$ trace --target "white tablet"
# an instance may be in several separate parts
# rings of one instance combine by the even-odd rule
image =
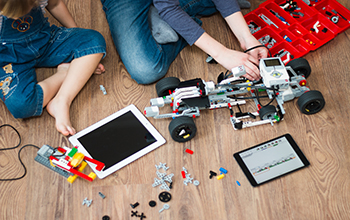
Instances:
[[[95,169],[95,165],[89,162],[88,163],[95,173],[101,179],[109,175],[130,163],[164,144],[166,141],[161,135],[137,108],[133,105],[130,105],[94,124],[72,136],[69,139],[73,146],[78,146],[78,150],[86,156],[95,159],[104,163],[105,167],[102,172]]]

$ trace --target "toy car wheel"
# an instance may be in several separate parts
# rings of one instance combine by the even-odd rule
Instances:
[[[180,82],[180,80],[176,77],[167,77],[162,79],[158,82],[157,82],[156,86],[156,90],[158,97],[162,97],[168,95],[169,95],[169,89],[171,92],[176,89]]]
[[[317,113],[318,112],[322,110],[325,105],[325,101],[323,96],[320,92],[316,90],[312,90],[301,95],[298,100],[297,103],[301,112],[308,115]]]
[[[186,116],[183,116],[173,119],[169,125],[169,130],[170,134],[173,139],[174,140],[178,142],[186,142],[190,140],[195,136],[197,128],[192,118]]]
[[[262,107],[259,111],[259,115],[261,120],[269,119],[273,119],[277,112],[275,106],[271,105],[269,105]]]
[[[311,68],[307,60],[303,58],[299,58],[294,60],[293,60],[288,63],[287,66],[289,66],[294,70],[297,75],[304,75],[305,78],[308,78],[310,76],[311,72]],[[288,72],[291,78],[294,75],[288,71]]]

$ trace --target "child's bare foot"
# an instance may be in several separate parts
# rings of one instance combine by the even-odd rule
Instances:
[[[105,72],[105,68],[104,67],[100,62],[94,72],[94,74],[101,74]]]
[[[74,128],[72,126],[70,120],[69,113],[70,105],[64,101],[58,100],[57,98],[53,98],[48,104],[46,108],[50,115],[54,117],[56,121],[56,129],[61,133],[66,136],[70,135],[74,135],[76,132]]]

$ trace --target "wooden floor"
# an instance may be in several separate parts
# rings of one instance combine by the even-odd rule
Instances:
[[[21,156],[28,172],[24,179],[8,182],[0,182],[0,219],[8,219],[49,220],[54,219],[95,220],[107,215],[113,220],[140,219],[131,216],[131,211],[137,210],[139,214],[143,213],[149,219],[189,220],[193,219],[220,220],[255,220],[294,219],[298,220],[349,219],[350,213],[350,98],[350,76],[349,72],[350,48],[350,30],[347,30],[319,49],[305,56],[312,68],[312,73],[308,80],[308,87],[322,92],[326,101],[326,107],[317,114],[309,116],[300,113],[295,100],[285,104],[287,113],[283,122],[273,126],[268,125],[234,131],[230,123],[228,109],[202,111],[201,116],[195,119],[198,130],[196,137],[188,143],[175,143],[167,132],[169,120],[165,119],[159,120],[149,119],[167,140],[166,144],[102,180],[98,179],[91,183],[79,178],[72,186],[61,176],[51,171],[34,161],[38,149],[27,147],[22,151]],[[137,85],[129,76],[115,50],[100,1],[66,0],[69,9],[80,27],[96,29],[103,34],[107,42],[108,55],[103,61],[107,71],[102,75],[94,75],[74,101],[71,108],[71,117],[73,125],[79,131],[130,104],[135,104],[140,110],[149,105],[149,99],[156,97],[154,85]],[[286,133],[291,133],[312,165],[307,168],[256,188],[251,186],[232,156],[236,152]],[[22,146],[26,144],[60,146],[71,146],[67,138],[57,132],[54,125],[55,121],[46,111],[39,117],[23,120],[14,119],[3,104],[0,104],[0,124],[12,124],[22,136]],[[218,65],[208,65],[205,61],[207,55],[194,47],[186,47],[171,66],[167,76],[175,76],[185,80],[196,77],[216,81],[216,77],[223,69]],[[164,204],[158,200],[158,195],[162,190],[152,187],[156,172],[155,164],[166,163],[170,168],[167,173],[174,173],[172,195],[172,200],[168,203],[171,209],[158,213]],[[204,23],[203,27],[215,38],[227,46],[239,49],[236,39],[232,36],[219,15],[203,19]],[[0,179],[18,177],[24,172],[18,160],[17,150],[0,151]],[[0,132],[0,148],[12,147],[18,143],[17,135],[8,128],[3,128]],[[200,186],[189,185],[185,187],[181,174],[182,167],[186,168],[192,177],[200,181]],[[223,180],[209,179],[209,170],[218,171],[221,166],[229,170],[227,175]],[[56,69],[41,69],[37,71],[40,80],[54,73]],[[85,197],[93,200],[91,207],[81,206]],[[350,10],[350,0],[339,0],[346,8]],[[251,0],[254,10],[263,0]],[[104,85],[108,94],[104,96],[98,85]],[[157,201],[157,206],[152,208],[147,204],[151,200]],[[187,148],[194,150],[193,156],[183,151]],[[137,202],[141,205],[132,210],[130,204]],[[105,200],[98,196],[99,191],[106,195]],[[247,105],[246,109],[253,109],[253,105]],[[236,179],[240,182],[241,186],[236,185]],[[243,10],[244,15],[251,10]],[[51,18],[52,23],[57,23]]]

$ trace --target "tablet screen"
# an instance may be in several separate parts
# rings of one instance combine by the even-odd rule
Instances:
[[[86,156],[92,158],[105,164],[105,168],[101,171],[96,170],[96,167],[93,163],[87,162],[99,178],[102,179],[148,153],[164,144],[166,141],[162,136],[145,117],[134,105],[130,105],[103,119],[77,133],[69,138],[69,140],[73,146],[78,146],[78,151],[82,153]]]
[[[280,176],[309,165],[309,163],[291,136],[288,134],[269,141],[238,153],[235,156],[238,162],[241,161],[241,166],[243,170],[249,179],[253,179],[252,185],[258,185],[265,182],[276,178]]]
[[[129,111],[109,122],[85,135],[77,139],[93,158],[104,163],[105,163],[105,169],[109,168],[118,162],[123,160],[129,156],[135,153],[156,141],[156,140],[134,115],[133,113]]]

